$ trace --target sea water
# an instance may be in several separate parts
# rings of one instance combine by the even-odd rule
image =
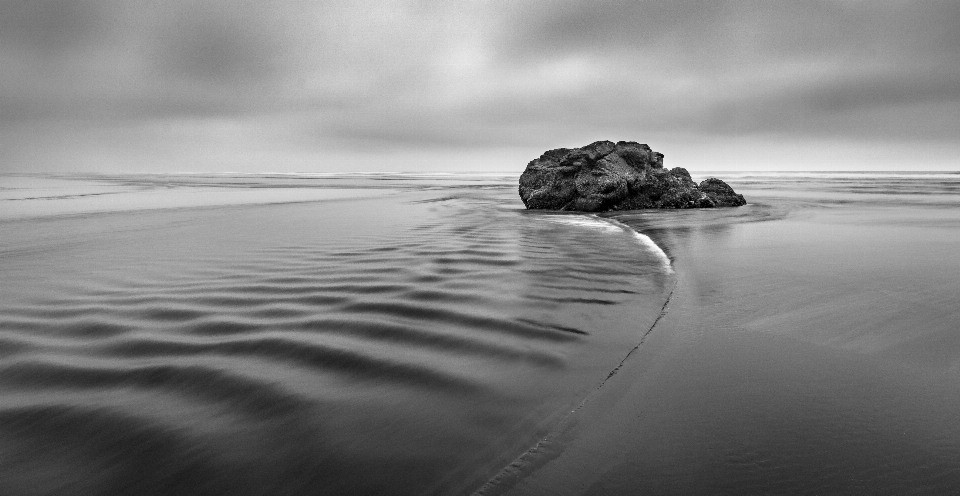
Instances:
[[[747,173],[717,173],[748,199],[748,206],[735,209],[625,212],[599,215],[526,211],[517,196],[515,174],[323,174],[7,175],[0,184],[0,494],[348,494],[352,493],[451,494],[486,488],[488,493],[731,492],[943,491],[960,484],[959,382],[960,175],[943,173]],[[510,469],[511,485],[486,484]]]

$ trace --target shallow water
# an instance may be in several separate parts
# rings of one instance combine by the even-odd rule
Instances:
[[[153,176],[4,176],[0,227],[0,494],[257,494],[456,493],[475,488],[543,436],[613,369],[651,326],[674,282],[669,260],[655,244],[622,225],[592,216],[527,212],[517,200],[513,178],[486,176],[348,175],[161,175]]]
[[[739,209],[672,212],[625,212],[614,216],[655,240],[671,257],[678,281],[665,315],[635,355],[580,411],[548,436],[541,453],[521,459],[514,470],[484,490],[485,494],[948,494],[960,487],[960,268],[960,174],[766,174],[732,174],[731,185],[751,203]]]

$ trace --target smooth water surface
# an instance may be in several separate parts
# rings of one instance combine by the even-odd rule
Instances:
[[[948,494],[960,487],[960,279],[960,174],[822,173],[730,173],[730,184],[749,199],[746,207],[724,210],[623,212],[613,216],[655,240],[671,256],[678,281],[665,315],[635,355],[565,427],[552,434],[545,454],[522,461],[522,470],[485,489],[485,494]]]

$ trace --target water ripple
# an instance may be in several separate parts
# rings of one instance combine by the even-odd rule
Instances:
[[[520,210],[500,207],[509,191],[411,193],[410,200],[294,205],[66,218],[20,229],[0,270],[6,296],[0,304],[0,456],[3,492],[17,484],[32,484],[46,492],[73,494],[142,492],[144,485],[121,481],[154,481],[161,492],[196,493],[211,483],[211,492],[238,494],[313,494],[322,486],[336,492],[406,493],[459,492],[509,455],[601,378],[620,346],[633,342],[646,305],[657,309],[666,286],[662,267],[628,231],[598,219],[552,221]]]

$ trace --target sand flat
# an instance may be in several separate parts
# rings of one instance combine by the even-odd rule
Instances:
[[[463,493],[479,485],[545,433],[567,409],[598,384],[636,339],[636,329],[652,322],[672,277],[659,254],[637,240],[632,231],[594,216],[567,222],[517,206],[513,184],[487,178],[383,177],[163,177],[82,178],[144,189],[175,208],[143,208],[135,201],[118,210],[75,213],[69,194],[50,200],[54,214],[0,221],[0,469],[0,494],[21,493],[32,487],[64,494],[196,493],[206,491],[234,494]],[[206,193],[210,187],[232,198],[226,205]],[[329,192],[360,191],[360,196],[330,198]],[[263,203],[263,197],[297,200]]]

